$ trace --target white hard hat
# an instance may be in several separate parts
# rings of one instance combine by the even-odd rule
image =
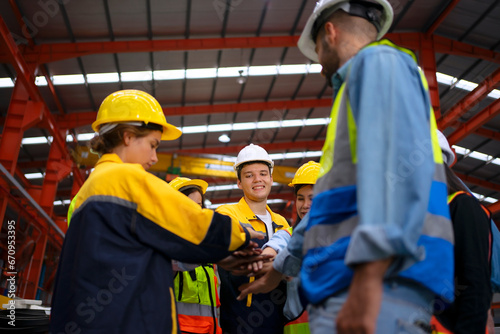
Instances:
[[[440,147],[442,151],[443,160],[446,165],[451,166],[455,161],[456,156],[455,155],[451,147],[450,146],[448,141],[446,137],[441,131],[437,130],[437,133]]]
[[[248,162],[257,161],[262,161],[268,163],[271,170],[271,174],[274,166],[274,163],[265,149],[257,145],[251,144],[242,149],[238,154],[234,167],[235,171],[241,164]]]
[[[387,0],[368,0],[364,1],[356,0],[318,0],[316,6],[308,20],[298,42],[298,47],[303,54],[310,59],[317,62],[319,61],[317,54],[315,50],[316,46],[316,37],[319,30],[331,14],[340,9],[351,15],[362,17],[374,24],[378,31],[377,40],[383,37],[391,26],[393,19],[393,8]]]

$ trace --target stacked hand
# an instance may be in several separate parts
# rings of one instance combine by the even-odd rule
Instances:
[[[234,275],[247,275],[259,272],[263,267],[264,262],[268,262],[275,254],[270,254],[262,251],[254,241],[250,241],[246,248],[238,251],[233,252],[233,254],[223,259],[217,263],[220,267],[227,271],[229,271]],[[251,239],[255,238],[260,239],[264,238],[263,234],[258,233],[251,229],[248,230]]]

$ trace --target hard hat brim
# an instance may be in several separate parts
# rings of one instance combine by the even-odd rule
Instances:
[[[180,129],[173,125],[167,123],[166,125],[163,125],[163,131],[161,136],[161,140],[173,140],[177,139],[182,135],[182,131]]]
[[[173,125],[167,123],[165,124],[159,124],[162,126],[163,130],[161,137],[161,140],[173,140],[177,139],[182,135],[182,131],[180,129]],[[105,122],[105,123],[100,121],[96,121],[92,123],[92,128],[95,132],[99,132],[99,127],[104,124],[115,123],[127,123],[120,120],[115,121],[117,122],[109,121]]]
[[[182,182],[182,186],[178,188],[180,189],[191,186],[195,186],[200,188],[201,189],[203,194],[205,194],[208,187],[208,183],[206,181],[199,179],[195,179],[193,180],[187,181],[183,183]]]

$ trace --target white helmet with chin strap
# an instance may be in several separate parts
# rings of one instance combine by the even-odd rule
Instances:
[[[300,50],[305,56],[314,61],[318,62],[318,56],[315,50],[316,46],[316,38],[320,29],[326,22],[329,17],[335,12],[340,9],[353,16],[361,17],[369,21],[376,27],[378,32],[377,41],[384,36],[391,26],[393,19],[393,10],[391,4],[386,0],[319,0],[313,12],[309,18],[298,42],[298,46]]]
[[[269,164],[271,174],[274,166],[274,163],[269,155],[265,149],[257,145],[251,144],[243,148],[239,153],[235,162],[234,167],[235,171],[238,171],[238,168],[241,164],[254,161],[257,162],[263,162]]]

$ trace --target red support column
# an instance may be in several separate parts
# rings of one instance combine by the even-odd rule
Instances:
[[[52,215],[53,203],[56,196],[58,183],[71,172],[73,163],[72,160],[66,159],[66,152],[63,152],[60,146],[52,143],[45,173],[39,204],[47,213],[50,217]],[[66,131],[61,131],[61,135],[64,139],[66,136]]]
[[[40,280],[41,271],[43,264],[45,253],[48,237],[48,233],[41,233],[36,243],[34,252],[29,265],[25,269],[22,274],[22,282],[26,282],[26,288],[23,295],[20,297],[27,299],[36,299],[36,295],[38,290],[38,284]]]
[[[73,170],[73,183],[70,195],[70,199],[73,199],[76,195],[83,184],[79,181],[84,178],[77,178],[76,175],[79,174],[82,176],[80,169],[74,163]]]
[[[20,80],[15,84],[0,141],[0,162],[13,176],[16,171],[17,163],[24,131],[38,122],[42,119],[43,104],[39,102],[34,102],[29,99],[29,94]],[[0,193],[0,218],[3,219],[7,205],[7,197]],[[5,183],[1,183],[8,189],[10,187]]]
[[[420,65],[424,73],[429,85],[429,92],[436,119],[439,119],[441,116],[440,104],[438,87],[438,83],[436,77],[436,65],[433,35],[427,36],[421,33],[419,52],[420,58],[419,56]]]

